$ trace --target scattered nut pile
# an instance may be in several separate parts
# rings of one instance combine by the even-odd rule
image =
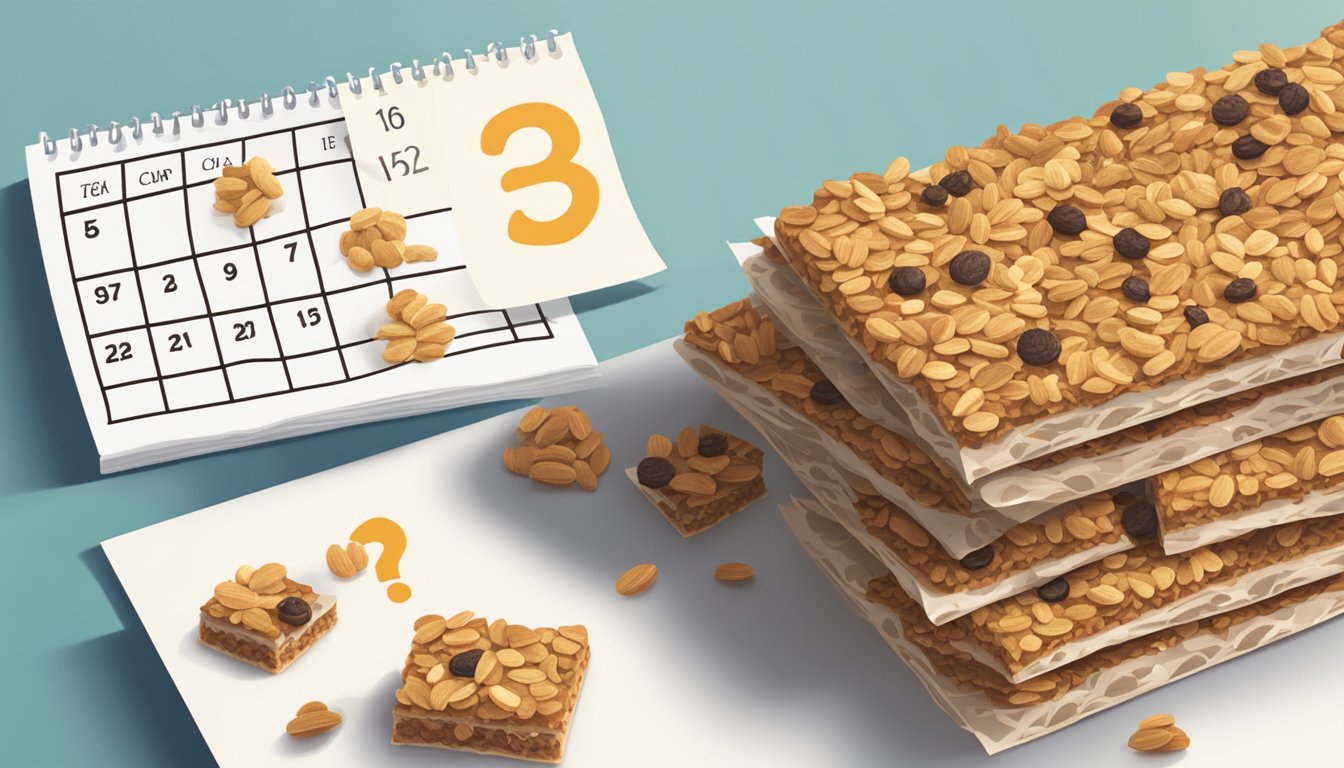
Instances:
[[[343,722],[340,714],[329,709],[326,704],[320,701],[313,701],[305,704],[298,709],[296,717],[289,721],[286,727],[287,734],[293,738],[300,739],[309,738],[328,731],[338,726]]]
[[[342,233],[339,243],[341,253],[347,260],[348,265],[357,272],[367,272],[375,267],[394,268],[406,262],[432,261],[437,259],[437,251],[429,245],[406,245],[407,221],[399,214],[373,207],[362,209],[350,218],[350,229]]]
[[[521,445],[505,449],[503,456],[505,467],[515,474],[524,475],[541,484],[560,486],[576,484],[588,492],[598,488],[598,479],[608,468],[611,457],[610,450],[602,441],[602,433],[593,429],[589,418],[575,406],[564,406],[552,409],[536,406],[520,420],[517,434]]]
[[[383,353],[383,360],[391,365],[413,360],[419,362],[427,362],[442,359],[455,335],[455,328],[446,322],[447,308],[444,304],[429,303],[427,297],[410,288],[399,292],[388,301],[386,311],[393,322],[381,326],[375,334],[375,338],[388,341]]]
[[[335,576],[342,578],[352,578],[367,567],[369,560],[367,553],[363,545],[358,542],[351,541],[343,548],[337,544],[330,545],[326,552],[326,560],[328,567]]]
[[[220,619],[227,618],[232,624],[238,624],[273,639],[279,637],[281,630],[277,622],[300,627],[311,619],[311,604],[318,598],[312,590],[288,579],[285,566],[278,563],[269,563],[257,568],[243,564],[236,571],[234,580],[217,584],[212,597],[203,608],[210,616]]]
[[[653,586],[657,578],[658,571],[656,565],[649,563],[643,563],[632,567],[621,575],[616,582],[615,588],[617,593],[623,596],[633,596],[643,593]]]
[[[1169,714],[1159,714],[1148,717],[1141,722],[1134,734],[1129,737],[1128,746],[1136,751],[1147,752],[1161,751],[1166,752],[1184,750],[1190,746],[1190,739],[1184,731],[1175,725],[1174,717]]]
[[[264,157],[254,156],[241,166],[223,166],[221,177],[214,182],[216,198],[215,210],[233,215],[235,225],[241,228],[251,227],[263,218],[269,216],[271,201],[283,196],[283,189],[274,174],[274,169]]]

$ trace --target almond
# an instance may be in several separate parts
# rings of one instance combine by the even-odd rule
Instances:
[[[715,571],[715,578],[721,581],[728,582],[739,582],[751,579],[754,575],[754,570],[749,564],[738,562],[727,562],[718,566]]]
[[[711,495],[715,493],[717,487],[713,478],[704,474],[692,472],[685,472],[674,476],[668,486],[676,492],[694,495]]]
[[[368,566],[369,560],[367,552],[363,544],[359,542],[352,541],[347,544],[346,551],[349,560],[357,572],[363,570]]]
[[[626,571],[616,582],[616,590],[618,594],[625,596],[632,596],[640,594],[650,588],[657,579],[657,566],[650,563],[643,563],[635,566]]]
[[[287,571],[284,565],[277,563],[268,563],[255,570],[247,584],[254,591],[261,592],[286,578]]]
[[[356,574],[357,570],[354,565],[346,550],[337,544],[333,544],[328,547],[326,554],[326,563],[333,574],[341,578],[351,578]]]
[[[289,721],[286,727],[286,731],[292,738],[309,738],[333,729],[341,724],[342,718],[340,714],[327,709],[323,709],[302,714]]]
[[[542,461],[532,464],[529,470],[529,477],[535,481],[545,484],[562,486],[575,482],[577,475],[573,466],[553,461]]]

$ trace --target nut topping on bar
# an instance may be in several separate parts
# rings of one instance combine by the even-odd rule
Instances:
[[[235,572],[234,580],[216,584],[212,597],[200,608],[199,640],[202,645],[277,674],[299,657],[333,626],[336,620],[334,598],[318,595],[309,586],[289,579],[286,567],[278,563],[269,563],[258,568],[243,564]]]
[[[641,491],[685,537],[704,530],[741,510],[765,494],[762,472],[763,453],[745,440],[702,424],[698,430],[688,427],[680,431],[675,442],[663,435],[653,434],[647,440],[647,456],[629,473]]]
[[[790,263],[875,361],[912,383],[962,445],[977,446],[1047,416],[1103,403],[1126,392],[1148,390],[1338,330],[1344,295],[1335,285],[1344,251],[1340,239],[1344,210],[1344,142],[1344,29],[1333,28],[1305,46],[1244,52],[1223,69],[1174,72],[1153,89],[1128,88],[1090,117],[1000,131],[978,147],[951,147],[939,163],[914,173],[902,158],[881,174],[865,173],[823,184],[810,205],[784,208],[775,231]],[[1036,328],[1054,333],[1060,345],[1059,359],[1043,368],[1022,358],[1021,336]],[[948,196],[947,179],[963,172],[972,183],[963,196]],[[973,387],[984,393],[973,409],[952,410]],[[963,264],[967,253],[984,254],[989,265],[969,272]],[[1121,289],[1134,276],[1150,287],[1146,297]]]

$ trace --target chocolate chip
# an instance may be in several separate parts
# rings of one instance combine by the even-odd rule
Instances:
[[[1223,191],[1219,198],[1219,212],[1224,216],[1238,215],[1252,208],[1252,200],[1246,191],[1240,187],[1234,187]]]
[[[1048,603],[1056,603],[1061,601],[1068,597],[1070,590],[1069,582],[1063,578],[1057,578],[1038,587],[1036,591],[1038,597],[1042,600]]]
[[[280,621],[295,626],[300,626],[308,623],[312,616],[311,606],[304,600],[297,597],[286,597],[276,605],[277,614]]]
[[[1061,345],[1057,336],[1051,331],[1038,328],[1033,328],[1026,331],[1019,336],[1016,343],[1016,350],[1019,357],[1027,364],[1040,367],[1056,363],[1061,353]]]
[[[1224,291],[1224,298],[1233,303],[1243,303],[1251,300],[1255,298],[1258,291],[1256,283],[1252,280],[1248,278],[1239,278],[1230,282],[1226,287]]]
[[[920,200],[926,205],[932,207],[940,207],[947,203],[948,193],[942,186],[935,184],[927,187],[921,192]]]
[[[1263,142],[1248,134],[1238,138],[1232,143],[1231,148],[1232,153],[1236,158],[1246,160],[1259,158],[1267,151],[1268,145]]]
[[[889,287],[896,293],[902,296],[912,296],[918,294],[926,288],[926,279],[922,270],[916,267],[898,267],[892,273],[889,279]]]
[[[1112,111],[1109,118],[1112,125],[1121,128],[1130,128],[1140,123],[1142,119],[1142,111],[1136,104],[1127,103],[1116,106]]]
[[[990,564],[994,558],[994,552],[992,546],[987,545],[979,549],[970,552],[959,561],[962,568],[968,571],[974,571],[982,569]]]
[[[651,488],[661,488],[667,485],[676,474],[675,466],[665,458],[659,457],[647,457],[640,461],[637,467],[637,478],[641,485]]]
[[[1141,303],[1145,303],[1150,300],[1151,295],[1149,286],[1146,280],[1138,276],[1130,276],[1124,280],[1121,286],[1122,291],[1126,297],[1133,301]]]
[[[959,170],[946,175],[939,180],[938,185],[942,187],[948,194],[954,197],[962,197],[968,194],[973,188],[973,179],[967,170]]]
[[[1277,95],[1288,84],[1287,75],[1283,70],[1271,68],[1259,71],[1254,77],[1254,84],[1259,91],[1268,95]]]
[[[974,250],[966,250],[956,255],[949,264],[949,274],[954,281],[964,286],[975,286],[980,284],[988,277],[991,267],[990,257],[982,251]]]
[[[480,659],[484,653],[484,649],[474,648],[452,656],[449,663],[449,672],[456,677],[473,678]]]
[[[1218,99],[1214,104],[1211,111],[1214,121],[1223,126],[1233,126],[1239,124],[1247,115],[1249,111],[1249,104],[1243,97],[1237,94],[1229,94]]]
[[[1185,307],[1183,311],[1184,317],[1193,329],[1209,322],[1209,316],[1205,310],[1197,306],[1190,305]]]
[[[1047,216],[1047,221],[1057,233],[1067,235],[1077,235],[1087,228],[1086,216],[1079,208],[1069,205],[1056,205]]]
[[[1155,535],[1158,530],[1158,522],[1154,504],[1144,501],[1133,504],[1122,512],[1121,522],[1124,529],[1131,538],[1147,538]]]
[[[1288,83],[1279,93],[1278,97],[1280,106],[1284,113],[1288,115],[1295,115],[1300,113],[1308,107],[1310,100],[1309,92],[1302,85],[1295,83]]]
[[[1113,246],[1118,254],[1127,259],[1136,260],[1146,258],[1150,248],[1150,240],[1131,227],[1127,227],[1120,230],[1113,238]]]
[[[831,381],[827,379],[822,379],[813,385],[810,392],[810,398],[815,402],[822,405],[830,406],[839,405],[845,401],[843,394],[839,391]]]
[[[711,433],[700,437],[698,443],[698,452],[700,456],[707,457],[715,457],[723,455],[728,451],[728,441],[726,436],[720,433]]]

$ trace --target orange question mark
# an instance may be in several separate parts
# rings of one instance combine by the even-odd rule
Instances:
[[[380,582],[399,579],[399,562],[406,549],[407,539],[404,531],[399,525],[390,519],[378,517],[366,520],[350,535],[351,539],[362,544],[378,543],[382,545],[382,550],[375,565],[375,572]],[[393,602],[402,603],[411,597],[411,588],[406,584],[395,581],[386,588],[388,596]]]

